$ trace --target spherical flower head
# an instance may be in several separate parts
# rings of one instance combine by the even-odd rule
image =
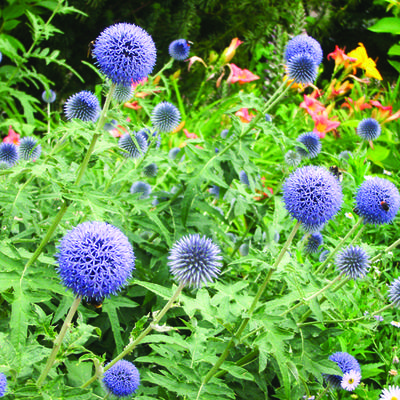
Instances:
[[[213,243],[212,240],[204,236],[202,237],[198,234],[192,234],[183,237],[173,245],[168,258],[170,260],[168,264],[171,272],[179,282],[190,287],[201,287],[203,283],[210,282],[219,275],[222,264],[218,261],[223,257],[219,255],[220,251],[218,246]]]
[[[171,149],[168,154],[169,158],[173,160],[175,159],[177,155],[181,150],[179,147],[175,147]]]
[[[229,132],[229,130],[227,129],[225,129],[221,131],[220,135],[222,139],[224,139],[228,136]]]
[[[49,92],[43,91],[42,96],[42,100],[47,103],[53,103],[56,99],[56,93],[52,90],[50,88]]]
[[[21,139],[19,148],[18,149],[19,156],[21,159],[28,160],[34,160],[38,159],[41,153],[41,145],[37,143],[37,140],[33,137],[25,137]]]
[[[358,125],[356,130],[357,134],[358,135],[363,139],[368,141],[377,139],[380,136],[381,132],[381,127],[378,121],[373,118],[366,118],[361,121]]]
[[[369,257],[365,251],[359,246],[350,246],[343,250],[337,255],[335,264],[338,270],[343,274],[350,278],[355,280],[359,278],[363,278],[367,273],[370,267],[370,262]]]
[[[311,159],[316,157],[320,152],[322,147],[321,142],[319,137],[316,133],[313,132],[303,133],[296,139],[306,147],[306,149],[299,147],[296,148],[298,153],[303,157]]]
[[[148,148],[148,144],[146,138],[139,132],[133,132],[133,134],[135,141],[132,138],[131,134],[128,132],[122,136],[119,140],[118,144],[121,149],[125,151],[124,153],[125,157],[132,158],[138,158],[144,155]]]
[[[158,172],[158,168],[157,164],[153,163],[146,165],[143,169],[143,174],[147,177],[154,177],[156,176]]]
[[[399,308],[400,308],[400,278],[395,279],[390,286],[389,291],[389,298],[393,305]]]
[[[209,193],[213,195],[217,198],[219,197],[220,187],[216,185],[214,185],[209,189]]]
[[[152,38],[145,30],[133,24],[125,23],[119,23],[106,28],[95,41],[93,50],[92,52],[101,71],[114,83],[128,86],[133,83],[138,82],[149,75],[152,71],[156,61],[156,48]]]
[[[384,178],[374,177],[363,182],[356,193],[356,205],[359,215],[364,218],[364,223],[377,224],[383,224],[392,222],[398,212],[400,205],[400,198],[399,191],[393,183]]]
[[[250,183],[247,175],[245,171],[243,169],[239,174],[240,182],[245,185],[250,186]]]
[[[307,241],[305,248],[306,253],[317,253],[318,251],[319,245],[320,247],[323,243],[323,238],[321,233],[319,232],[315,232],[310,235]]]
[[[75,94],[68,98],[64,106],[65,113],[68,120],[75,118],[80,119],[83,121],[91,121],[95,122],[99,117],[101,109],[99,102],[97,98],[92,92],[88,91],[82,91]]]
[[[140,194],[139,199],[145,199],[149,198],[150,195],[152,190],[150,185],[148,183],[140,181],[136,181],[138,182],[133,183],[130,189],[130,193],[133,194],[137,193],[141,193],[141,196]]]
[[[322,251],[319,257],[319,262],[324,262],[327,258],[330,252],[329,250],[326,250]]]
[[[380,395],[380,399],[378,400],[400,400],[400,388],[397,386],[390,386],[387,388],[383,389]]]
[[[299,54],[304,55],[308,55],[313,61],[317,66],[322,62],[323,56],[323,52],[321,46],[318,41],[311,37],[307,35],[301,34],[291,39],[287,44],[285,52],[285,59],[287,63],[294,57]]]
[[[58,262],[58,272],[64,285],[76,294],[86,298],[101,301],[120,290],[125,283],[130,278],[135,265],[135,257],[132,247],[127,238],[119,229],[105,222],[82,222],[66,234],[61,241],[56,257]]]
[[[287,63],[287,68],[288,76],[290,80],[294,80],[295,83],[302,84],[312,84],[315,80],[317,76],[318,70],[318,66],[309,55],[305,54],[299,54],[292,57]]]
[[[356,358],[345,352],[337,352],[329,356],[329,360],[337,363],[343,374],[347,374],[351,371],[353,371],[361,373],[361,369],[358,362]],[[341,387],[342,379],[344,377],[337,375],[323,375],[329,384],[330,383],[332,387],[337,388]]]
[[[265,114],[265,121],[268,122],[272,122],[272,118],[270,114]]]
[[[240,255],[244,257],[248,255],[249,253],[249,245],[248,243],[244,243],[239,247],[239,251]]]
[[[174,59],[179,61],[183,61],[188,58],[190,50],[190,45],[186,39],[177,39],[170,43],[169,48],[169,55]]]
[[[119,103],[123,103],[126,102],[132,98],[133,94],[133,90],[132,85],[128,85],[128,86],[120,84],[116,86],[113,94],[113,98]]]
[[[5,375],[5,374],[0,372],[0,397],[3,397],[5,395],[7,388],[7,379]]]
[[[13,143],[6,143],[4,142],[0,144],[0,163],[2,163],[5,167],[9,168],[13,166],[17,163],[19,158],[17,146]]]
[[[155,140],[151,138],[155,138],[156,143],[156,147],[157,149],[160,147],[161,143],[161,137],[156,130],[152,133],[152,131],[149,129],[146,128],[139,131],[139,133],[145,137],[148,145],[149,146],[152,140]]]
[[[299,165],[301,161],[301,156],[298,152],[291,150],[289,150],[284,156],[286,164],[292,167]]]
[[[313,232],[321,230],[325,223],[334,217],[341,207],[343,196],[341,186],[337,179],[325,168],[316,166],[305,166],[298,169],[291,173],[284,183],[283,188],[283,199],[286,208],[292,217],[301,222],[306,231]]]
[[[119,360],[111,367],[104,373],[103,382],[107,390],[112,394],[118,397],[126,397],[132,395],[136,391],[139,386],[140,382],[140,375],[138,370],[133,363],[129,362],[125,360]]]
[[[156,129],[162,132],[170,132],[176,128],[179,124],[181,118],[179,110],[172,104],[168,102],[162,102],[156,105],[152,112],[151,116],[151,120]]]
[[[344,374],[341,383],[341,387],[346,390],[349,391],[353,391],[358,386],[361,381],[361,373],[358,371],[352,370]]]

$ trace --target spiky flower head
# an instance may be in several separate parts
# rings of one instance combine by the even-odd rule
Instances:
[[[179,110],[172,104],[168,102],[164,101],[155,106],[152,112],[151,116],[151,120],[153,124],[156,129],[162,132],[170,132],[178,126],[181,118]]]
[[[322,147],[321,142],[319,137],[316,133],[312,132],[308,132],[300,135],[297,139],[297,141],[303,144],[307,148],[305,149],[301,147],[296,147],[298,153],[303,157],[311,159],[316,157],[320,152]]]
[[[291,150],[289,150],[284,156],[286,164],[292,167],[299,165],[301,161],[301,156],[298,152]]]
[[[157,164],[153,163],[151,163],[147,165],[143,168],[143,174],[147,177],[154,177],[156,176],[158,172],[158,168]]]
[[[181,150],[179,147],[175,147],[171,149],[168,154],[169,158],[173,160],[175,159],[177,155]]]
[[[393,305],[399,308],[400,308],[400,278],[395,279],[390,286],[389,291],[389,298]]]
[[[340,151],[339,158],[339,159],[345,162],[346,164],[351,157],[352,157],[352,153],[350,151],[346,150],[345,150],[341,152]]]
[[[92,52],[101,71],[114,83],[128,86],[141,80],[149,75],[152,71],[156,61],[156,48],[152,38],[145,30],[133,24],[125,23],[117,23],[105,29],[96,39],[94,45]]]
[[[146,138],[139,132],[133,132],[134,141],[130,133],[125,133],[119,140],[118,144],[121,149],[125,151],[124,153],[125,157],[132,158],[138,158],[142,156],[147,152],[148,146]]]
[[[44,91],[42,93],[42,100],[47,103],[53,103],[56,99],[56,93],[52,90],[50,89],[48,92]]]
[[[82,91],[77,93],[76,93],[68,98],[64,106],[64,109],[67,119],[71,119],[76,118],[86,122],[87,121],[96,121],[99,117],[101,109],[100,106],[99,101],[93,93],[89,91]]]
[[[64,285],[72,290],[75,295],[98,301],[102,301],[104,297],[108,297],[112,294],[116,294],[131,276],[135,263],[135,258],[133,249],[127,237],[117,228],[105,222],[89,221],[78,225],[66,234],[61,241],[56,256],[58,263],[58,272]]]
[[[140,382],[140,375],[138,370],[134,364],[128,361],[122,359],[118,361],[105,372],[103,378],[103,382],[107,390],[112,394],[118,397],[126,397],[132,395],[136,391],[139,386]]]
[[[370,262],[368,254],[359,246],[350,246],[339,252],[337,256],[335,263],[338,270],[343,274],[355,280],[359,278],[363,278],[367,273],[370,267]]]
[[[245,185],[250,186],[250,183],[247,175],[245,171],[243,170],[241,170],[239,174],[239,178],[241,183]]]
[[[310,57],[317,66],[322,62],[323,56],[323,52],[321,46],[318,41],[311,37],[307,35],[302,34],[296,36],[290,40],[287,44],[285,51],[285,58],[286,62],[288,62],[298,55],[306,55]]]
[[[323,238],[321,233],[319,232],[315,232],[310,235],[307,241],[305,248],[306,253],[317,253],[318,251],[319,245],[320,247],[323,243]]]
[[[292,57],[287,63],[287,71],[289,79],[299,84],[310,84],[314,82],[317,76],[318,70],[318,66],[310,56],[306,54],[299,54]]]
[[[353,391],[358,386],[361,381],[361,374],[359,371],[351,370],[350,371],[345,373],[343,376],[341,383],[341,387],[346,390],[349,391]]]
[[[4,373],[0,372],[0,397],[3,397],[5,395],[7,388],[7,379]]]
[[[283,188],[283,199],[286,208],[293,218],[301,222],[306,231],[313,232],[321,230],[325,223],[334,217],[341,207],[343,196],[341,186],[337,179],[325,168],[317,166],[305,166],[298,169],[291,173],[284,183]]]
[[[186,60],[189,55],[190,49],[190,45],[186,39],[177,39],[170,43],[169,48],[169,54],[172,58],[176,60],[181,61]]]
[[[13,166],[17,163],[19,158],[17,146],[13,143],[9,143],[3,142],[0,145],[0,163],[4,164],[5,169]]]
[[[229,130],[227,129],[223,129],[220,134],[221,138],[224,139],[228,136],[229,132]]]
[[[216,185],[212,185],[211,189],[210,187],[209,189],[209,193],[213,195],[217,198],[219,197],[220,187]]]
[[[319,262],[324,262],[327,258],[330,252],[329,250],[323,250],[320,255],[319,258]]]
[[[150,185],[148,183],[140,181],[138,181],[133,183],[130,189],[130,193],[133,194],[137,193],[141,193],[141,196],[140,194],[139,199],[145,199],[149,198],[150,195],[152,190]]]
[[[358,125],[356,131],[358,136],[359,135],[362,139],[367,140],[374,140],[378,138],[380,136],[381,132],[381,127],[379,123],[376,119],[372,118],[366,118],[361,121]]]
[[[337,352],[328,357],[330,361],[336,362],[338,366],[341,370],[343,374],[347,374],[351,371],[353,371],[361,373],[361,369],[359,364],[356,358],[345,352]],[[329,384],[330,383],[332,387],[337,388],[341,387],[341,383],[343,377],[338,375],[328,375],[323,375]]]
[[[21,159],[28,160],[34,160],[38,159],[41,153],[41,146],[34,137],[28,137],[23,137],[20,142],[20,145],[18,149],[19,156]]]
[[[128,86],[120,84],[116,86],[113,94],[113,98],[119,103],[123,103],[126,102],[132,98],[133,94],[133,90],[132,85],[128,85]]]
[[[396,386],[390,386],[389,384],[389,387],[383,389],[380,395],[380,399],[378,400],[400,400],[400,387]]]
[[[399,192],[395,185],[385,178],[373,177],[364,181],[359,188],[356,194],[356,205],[358,214],[363,217],[365,223],[376,224],[383,224],[392,222],[398,212],[400,205],[400,197]]]
[[[210,282],[219,275],[222,264],[219,262],[223,257],[219,255],[220,251],[218,246],[213,243],[212,240],[204,236],[202,237],[198,234],[192,234],[183,237],[173,245],[170,251],[169,260],[170,271],[176,278],[180,284],[188,285],[190,287],[201,287],[203,283]]]
[[[159,135],[157,131],[151,131],[153,130],[146,128],[139,130],[139,133],[145,137],[148,145],[149,146],[152,140],[155,140],[156,142],[156,146],[157,150],[160,146],[161,144],[161,138],[160,133]]]

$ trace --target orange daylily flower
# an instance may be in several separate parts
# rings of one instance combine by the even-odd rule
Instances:
[[[20,134],[17,133],[13,130],[11,125],[9,126],[8,135],[3,140],[4,143],[14,143],[15,145],[19,145],[20,143]]]
[[[143,107],[139,105],[138,101],[134,101],[130,103],[128,102],[124,103],[124,106],[128,108],[130,108],[134,110],[137,110],[142,108]]]
[[[327,111],[323,111],[322,113],[315,115],[313,115],[313,119],[315,124],[314,127],[313,132],[317,134],[320,138],[324,138],[326,133],[337,128],[340,124],[340,122],[331,120],[329,120]]]
[[[245,123],[249,123],[255,116],[251,111],[250,114],[247,108],[242,108],[236,112],[235,115],[240,117],[241,122]]]
[[[246,69],[242,69],[236,66],[235,64],[231,63],[232,64],[228,64],[231,70],[231,73],[227,81],[228,83],[232,83],[232,84],[237,82],[241,85],[245,83],[260,79],[260,77],[254,74],[248,70]]]
[[[300,103],[299,107],[304,109],[311,115],[316,114],[325,110],[325,109],[324,105],[313,96],[313,94],[309,95],[303,95],[304,101]]]
[[[182,121],[171,133],[173,134],[179,132],[185,125],[185,121]]]
[[[354,111],[361,111],[368,108],[368,109],[372,108],[371,104],[367,103],[365,103],[365,96],[361,96],[358,100],[354,101],[354,100],[350,98],[346,98],[347,102],[344,102],[341,106],[342,108],[345,107],[349,108],[351,113]]]
[[[366,50],[363,44],[359,42],[359,47],[349,53],[348,56],[356,58],[357,62],[350,64],[355,68],[357,67],[365,70],[365,76],[374,78],[379,80],[383,79],[381,75],[377,69],[375,61],[368,57]]]
[[[352,84],[347,80],[343,81],[345,82],[340,82],[339,80],[338,84],[336,79],[333,79],[329,86],[328,91],[329,95],[327,97],[328,100],[344,94],[353,88],[354,85]]]
[[[236,52],[237,47],[244,42],[240,40],[237,38],[233,38],[229,46],[223,52],[221,57],[223,64],[228,63],[234,56]]]
[[[351,57],[345,54],[344,50],[340,49],[336,44],[334,52],[332,52],[327,55],[327,59],[329,60],[331,58],[335,60],[335,69],[338,65],[342,64],[346,67],[348,67],[350,62],[354,62],[358,60],[357,59],[353,57]]]

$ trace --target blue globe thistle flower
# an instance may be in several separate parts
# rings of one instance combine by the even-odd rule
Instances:
[[[118,102],[123,103],[131,99],[133,95],[133,89],[131,85],[128,86],[120,84],[116,86],[113,94],[113,98]]]
[[[151,193],[151,187],[148,183],[140,181],[136,181],[138,182],[133,183],[130,189],[130,193],[133,194],[137,193],[141,193],[141,196],[140,194],[139,199],[148,199]]]
[[[175,159],[177,155],[181,150],[179,147],[175,147],[171,149],[168,154],[169,158],[173,160]]]
[[[86,298],[101,301],[112,294],[116,294],[131,276],[135,266],[135,257],[132,247],[127,238],[119,229],[105,222],[91,221],[79,224],[65,235],[61,241],[56,256],[58,263],[58,272],[64,285],[72,290],[75,295],[80,295]]]
[[[321,142],[319,137],[316,133],[313,132],[303,133],[296,139],[305,146],[307,150],[300,147],[296,147],[297,152],[303,157],[311,159],[316,157],[320,152],[322,147]]]
[[[158,166],[154,163],[153,163],[146,165],[143,169],[143,174],[147,177],[154,177],[157,175],[158,171]]]
[[[1,52],[0,53],[0,64],[2,60],[2,58],[3,56]]]
[[[301,161],[301,156],[298,152],[291,150],[289,150],[284,156],[286,164],[292,167],[299,165]]]
[[[319,262],[324,262],[327,258],[330,252],[329,250],[326,250],[322,251],[319,257]]]
[[[321,46],[318,41],[311,37],[307,35],[302,34],[296,36],[290,40],[287,44],[285,51],[285,59],[287,63],[296,56],[300,54],[309,56],[314,63],[318,66],[322,62],[323,56],[323,52]]]
[[[272,118],[270,114],[265,114],[265,121],[268,122],[272,122]]]
[[[337,352],[329,356],[329,360],[337,363],[343,374],[346,374],[353,370],[353,371],[361,373],[361,369],[359,364],[356,358],[345,352]],[[332,387],[337,388],[341,387],[342,380],[342,376],[336,375],[324,375],[327,382],[331,384]]]
[[[121,149],[125,150],[124,155],[130,158],[138,158],[144,155],[148,148],[148,144],[146,138],[139,132],[133,132],[134,137],[137,143],[137,145],[132,138],[130,133],[124,134],[119,140],[118,144]]]
[[[356,204],[358,216],[359,215],[364,218],[364,223],[377,224],[391,223],[398,212],[400,205],[400,197],[399,192],[395,185],[387,179],[376,177],[363,181],[356,194]]]
[[[120,360],[117,362],[105,372],[103,378],[103,382],[107,390],[112,394],[118,397],[126,397],[132,395],[138,388],[140,384],[140,375],[138,370],[134,364],[128,361],[124,360]]]
[[[120,84],[127,86],[139,81],[148,76],[152,71],[156,61],[156,48],[152,38],[145,30],[133,24],[125,23],[119,23],[106,28],[95,41],[92,52],[100,69],[113,83]]]
[[[381,127],[378,121],[373,118],[366,118],[361,121],[358,125],[356,131],[358,136],[359,135],[362,139],[367,140],[374,140],[378,138],[380,136],[381,132]]]
[[[349,151],[345,150],[340,153],[339,154],[339,159],[346,161],[347,161],[352,157],[352,153]]]
[[[314,82],[317,76],[318,70],[318,66],[310,56],[306,54],[299,54],[292,57],[287,63],[287,70],[288,76],[290,80],[294,80],[295,83],[302,84],[310,84]]]
[[[161,137],[158,133],[157,130],[156,132],[155,130],[150,137],[150,135],[152,131],[149,129],[145,128],[140,130],[139,133],[145,137],[148,145],[149,147],[151,140],[151,136],[154,138],[155,138],[156,142],[156,146],[157,150],[160,146],[161,144]]]
[[[69,97],[64,105],[64,109],[66,116],[68,120],[75,118],[80,119],[83,121],[91,121],[95,122],[99,117],[101,109],[99,102],[97,98],[92,92],[88,91],[81,91]]]
[[[34,137],[25,137],[21,139],[19,148],[18,149],[19,156],[21,159],[28,160],[34,160],[38,159],[41,153],[41,146]]]
[[[204,236],[202,237],[198,234],[193,234],[183,237],[173,245],[168,258],[170,260],[168,264],[171,272],[180,283],[198,288],[204,283],[210,282],[219,275],[222,264],[218,261],[223,257],[219,255],[220,251],[218,246],[213,243],[212,240]]]
[[[170,43],[169,48],[169,55],[174,59],[180,61],[184,61],[189,55],[190,49],[190,45],[186,39],[177,39]]]
[[[7,388],[7,379],[5,375],[5,374],[0,372],[0,397],[3,397],[5,395]]]
[[[179,110],[172,104],[168,102],[162,102],[156,105],[152,112],[151,116],[151,120],[156,129],[162,132],[170,132],[176,128],[179,124],[181,118]]]
[[[250,186],[250,183],[247,175],[245,171],[243,170],[241,170],[239,174],[240,182],[245,185]]]
[[[298,169],[291,173],[284,183],[283,188],[283,199],[286,208],[293,218],[301,222],[306,231],[313,232],[321,230],[325,223],[334,217],[341,207],[343,197],[341,186],[337,179],[325,168],[316,166],[305,166]]]
[[[228,136],[229,132],[229,130],[227,129],[225,129],[221,131],[220,135],[222,139],[224,139]]]
[[[307,243],[305,247],[305,252],[308,253],[317,253],[318,251],[319,245],[320,247],[323,243],[323,237],[321,233],[319,232],[315,232],[310,235],[307,241]]]
[[[389,291],[389,298],[393,305],[399,308],[400,308],[400,278],[395,279],[390,286]]]
[[[214,185],[210,188],[209,189],[209,193],[213,195],[217,198],[219,197],[219,195],[220,187],[216,185]]]
[[[17,146],[13,143],[6,143],[4,142],[0,144],[0,163],[4,164],[4,169],[9,168],[17,164],[19,158]]]
[[[350,246],[343,250],[337,255],[335,264],[338,270],[343,274],[355,280],[358,278],[363,278],[367,273],[370,267],[369,257],[365,251],[359,246]]]
[[[42,100],[47,103],[53,103],[56,99],[56,93],[52,90],[50,88],[49,92],[43,91],[42,96]]]
[[[239,251],[240,255],[244,257],[248,255],[249,253],[249,245],[248,243],[244,243],[239,247]]]

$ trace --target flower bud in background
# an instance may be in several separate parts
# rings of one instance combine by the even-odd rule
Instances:
[[[400,278],[395,279],[390,286],[389,291],[389,298],[395,307],[400,308]]]
[[[0,144],[0,163],[2,163],[5,168],[9,168],[12,167],[17,164],[19,157],[18,151],[18,147],[13,143],[4,143],[4,142]]]
[[[153,124],[156,129],[162,132],[170,132],[178,126],[181,119],[180,113],[178,109],[172,104],[168,102],[161,102],[154,108],[151,114],[151,120]]]
[[[133,96],[133,89],[131,84],[127,86],[119,84],[120,85],[116,85],[113,95],[113,98],[119,103],[124,103],[131,99]]]
[[[323,238],[321,233],[319,232],[315,232],[310,235],[307,241],[307,243],[305,247],[305,252],[308,253],[317,253],[319,248],[323,243]]]
[[[7,390],[7,379],[4,373],[0,372],[0,397],[3,397],[5,394]]]
[[[297,152],[303,157],[311,159],[316,157],[321,151],[322,146],[319,137],[316,133],[312,132],[303,133],[296,139],[305,146],[307,150],[301,147],[296,147]]]
[[[300,164],[301,160],[301,156],[298,152],[291,150],[289,150],[284,156],[286,164],[291,167],[294,167]]]
[[[358,136],[365,140],[374,140],[378,138],[380,136],[381,132],[381,127],[378,121],[373,118],[366,118],[361,121],[358,125],[356,131]]]
[[[169,51],[169,55],[174,59],[179,61],[183,61],[188,58],[190,50],[190,46],[189,42],[185,39],[177,39],[170,43],[168,51]]]
[[[42,100],[46,103],[53,103],[56,99],[56,93],[52,90],[50,88],[49,92],[43,91],[42,96]]]
[[[68,120],[75,118],[80,119],[83,121],[91,121],[95,122],[99,117],[101,109],[99,102],[97,98],[92,92],[88,91],[82,91],[75,94],[68,98],[64,106],[65,113]]]
[[[149,198],[150,195],[152,190],[151,187],[148,183],[140,181],[136,181],[138,182],[133,183],[130,189],[130,193],[132,194],[141,193],[141,196],[140,194],[139,199],[145,199]]]
[[[365,251],[359,246],[350,246],[338,253],[335,264],[340,273],[345,275],[350,278],[354,279],[363,278],[367,273],[370,267],[369,257]]]
[[[237,38],[233,38],[229,46],[223,52],[221,56],[221,60],[222,64],[225,64],[230,62],[230,61],[234,56],[236,52],[237,47],[244,42],[240,40]]]
[[[40,157],[41,151],[41,146],[34,137],[25,137],[21,139],[19,149],[18,147],[19,158],[26,160],[35,160]]]
[[[118,397],[125,397],[130,396],[136,391],[140,384],[140,375],[138,370],[134,364],[128,361],[124,360],[120,360],[117,362],[104,373],[103,382],[108,392]]]
[[[119,140],[118,144],[121,149],[125,150],[124,155],[130,158],[137,158],[141,157],[147,152],[148,146],[146,138],[139,132],[133,134],[137,143],[137,145],[132,138],[130,133],[124,134]]]
[[[154,177],[156,176],[158,172],[158,168],[156,164],[154,163],[153,163],[146,165],[143,169],[143,174],[147,177]]]

